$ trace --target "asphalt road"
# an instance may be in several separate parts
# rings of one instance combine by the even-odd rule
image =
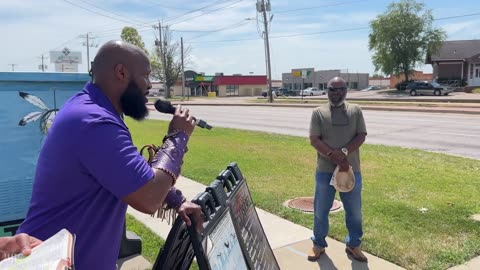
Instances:
[[[390,145],[414,148],[472,158],[480,160],[480,116],[474,115],[406,112],[384,111],[363,111],[366,122],[368,134],[366,143]],[[259,131],[307,137],[312,108],[258,107],[226,106],[189,106],[191,113],[198,118],[205,120],[214,127],[225,127]],[[170,120],[172,116],[151,111],[150,118],[155,119]]]

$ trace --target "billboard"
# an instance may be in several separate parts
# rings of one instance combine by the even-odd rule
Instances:
[[[78,64],[60,63],[56,63],[55,66],[55,72],[78,72]]]
[[[50,51],[50,59],[51,63],[55,64],[55,71],[58,72],[78,72],[78,65],[83,63],[82,62],[82,56],[81,52],[71,51],[67,48],[65,48],[61,51]]]

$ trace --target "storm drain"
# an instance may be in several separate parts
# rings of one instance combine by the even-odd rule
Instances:
[[[312,197],[298,197],[300,198],[295,198],[287,201],[285,204],[287,207],[299,210],[303,212],[312,213],[313,213],[314,209],[314,198]],[[337,212],[342,210],[342,204],[339,200],[334,200],[332,206],[330,210],[331,213]]]

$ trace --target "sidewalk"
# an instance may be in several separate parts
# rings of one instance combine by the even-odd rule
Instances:
[[[269,213],[258,208],[256,208],[259,217],[271,247],[273,250],[281,269],[305,270],[314,269],[338,270],[349,269],[378,269],[399,270],[403,268],[375,256],[365,253],[369,260],[369,263],[361,263],[349,258],[344,251],[345,247],[343,243],[337,241],[329,238],[327,240],[329,246],[326,255],[322,255],[321,259],[316,262],[310,262],[306,259],[308,250],[311,246],[310,237],[312,233],[311,230]],[[166,239],[171,227],[161,220],[139,212],[129,206],[128,213],[137,219],[162,238]],[[176,185],[184,193],[186,197],[190,199],[205,190],[205,186],[189,179],[182,177],[178,181]]]
[[[433,104],[423,103],[420,102],[415,105],[398,105],[394,104],[390,105],[359,104],[363,110],[390,111],[422,112],[431,113],[445,113],[468,114],[480,114],[480,103],[437,103]],[[319,106],[319,103],[279,103],[281,102],[273,103],[252,103],[245,100],[237,100],[226,98],[211,98],[213,99],[202,98],[202,99],[179,101],[175,100],[171,103],[175,105],[180,104],[184,104],[190,106],[246,106],[269,107],[279,107],[302,108],[314,108]],[[349,100],[349,102],[355,103],[355,99]],[[150,101],[148,105],[154,105]],[[382,100],[374,100],[378,102]]]

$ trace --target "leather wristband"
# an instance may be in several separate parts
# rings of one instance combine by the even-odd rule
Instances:
[[[166,197],[164,202],[167,206],[166,210],[167,209],[178,209],[186,200],[187,199],[183,196],[182,192],[174,187],[171,187]]]
[[[183,157],[187,150],[187,145],[189,137],[185,131],[177,131],[166,136],[163,141],[163,145],[159,148],[152,160],[151,164],[152,168],[158,169],[163,171],[167,174],[172,177],[172,185],[174,185],[176,181],[180,174],[182,163],[183,165]]]

